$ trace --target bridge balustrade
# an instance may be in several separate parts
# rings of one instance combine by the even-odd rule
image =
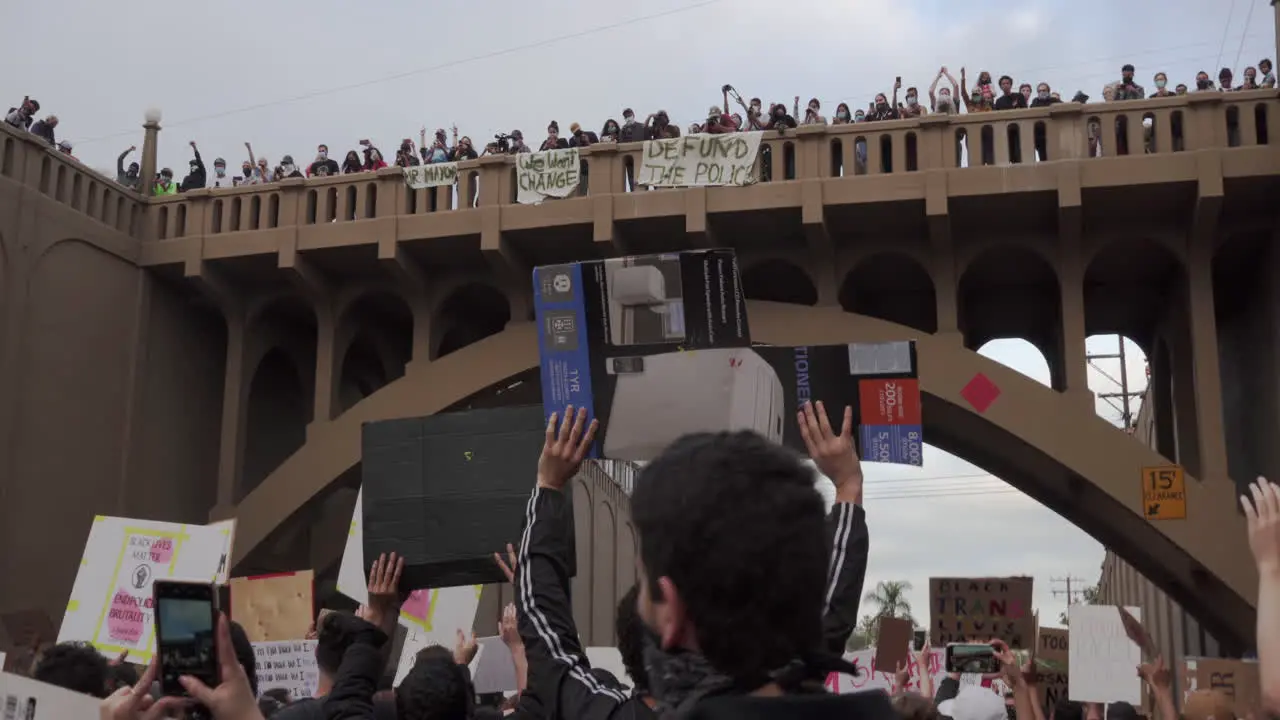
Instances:
[[[55,151],[38,138],[0,122],[0,177],[26,185],[47,198],[72,209],[122,233],[137,235],[142,231],[143,197],[63,153]]]
[[[1097,159],[1267,145],[1280,135],[1280,95],[1274,89],[1234,93],[1198,93],[1180,97],[1082,105],[1068,102],[1045,108],[845,125],[809,126],[783,132],[765,132],[757,159],[755,177],[762,183],[1025,165],[1047,161]],[[0,126],[0,175],[27,184],[52,199],[143,241],[273,230],[288,227],[356,222],[403,216],[446,214],[497,205],[516,205],[516,160],[508,156],[491,156],[459,163],[457,185],[420,189],[408,188],[398,167],[371,173],[287,180],[267,185],[195,191],[174,196],[145,199],[26,134]],[[585,173],[576,197],[637,192],[679,192],[675,189],[649,189],[634,182],[643,161],[643,143],[595,145],[580,151]]]

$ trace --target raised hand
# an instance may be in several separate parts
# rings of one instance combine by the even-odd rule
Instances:
[[[157,720],[177,715],[190,700],[177,697],[166,697],[157,701],[152,698],[150,691],[157,674],[157,659],[154,658],[135,685],[121,687],[101,702],[99,717],[103,720]]]
[[[1271,483],[1265,478],[1260,477],[1250,487],[1252,502],[1248,496],[1241,496],[1241,502],[1246,518],[1249,543],[1260,573],[1280,573],[1280,487]]]
[[[815,403],[806,402],[797,414],[800,433],[810,457],[821,472],[832,480],[838,491],[843,489],[860,495],[862,483],[862,472],[859,460],[854,453],[852,407],[845,406],[840,433],[836,434],[830,425],[825,406],[821,401]]]
[[[514,585],[515,581],[514,573],[517,566],[517,557],[513,545],[509,543],[507,545],[507,557],[505,560],[500,553],[494,552],[494,560],[506,577],[508,582]]]
[[[390,626],[393,630],[395,620],[398,615],[399,603],[399,585],[405,559],[392,552],[389,557],[384,552],[374,563],[371,569],[367,588],[369,598],[365,619],[385,630]]]
[[[516,607],[514,603],[510,603],[504,608],[500,623],[500,635],[504,643],[510,648],[523,647],[523,642],[518,630],[518,619]]]
[[[1162,656],[1157,655],[1153,662],[1140,665],[1137,669],[1139,676],[1149,685],[1155,689],[1165,689],[1171,687],[1171,673],[1165,666]]]
[[[910,678],[909,667],[909,661],[897,664],[894,676],[894,692],[900,693],[905,691],[909,683]]]
[[[304,636],[304,639],[309,640],[314,640],[318,639],[318,632],[316,622],[312,621],[309,626]]]
[[[592,443],[599,422],[594,419],[588,424],[586,408],[579,408],[575,416],[574,409],[571,404],[566,409],[557,431],[558,413],[552,413],[547,425],[544,446],[538,463],[537,486],[559,491],[575,475]]]
[[[126,649],[119,654],[116,658],[109,662],[109,666],[119,666],[123,664],[126,660],[130,651]]]
[[[456,632],[457,639],[454,650],[454,659],[456,664],[461,665],[469,665],[478,652],[478,642],[473,631],[469,636],[459,628]]]

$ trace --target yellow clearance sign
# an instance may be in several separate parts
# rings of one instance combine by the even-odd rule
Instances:
[[[1142,491],[1144,516],[1149,520],[1175,520],[1186,519],[1187,514],[1185,480],[1184,470],[1179,466],[1171,466],[1147,467],[1142,469]]]

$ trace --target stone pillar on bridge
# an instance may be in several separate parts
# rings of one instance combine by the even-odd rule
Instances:
[[[155,108],[151,108],[146,111],[145,120],[143,127],[145,132],[140,169],[139,191],[145,196],[151,196],[154,176],[157,170],[158,144],[158,133],[160,129],[161,111]]]

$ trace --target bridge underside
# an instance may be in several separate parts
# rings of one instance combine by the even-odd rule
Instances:
[[[931,334],[833,308],[815,308],[751,301],[749,311],[755,340],[784,345],[913,339],[918,342],[926,440],[991,472],[1070,520],[1138,568],[1199,619],[1226,649],[1244,650],[1252,645],[1256,577],[1240,558],[1249,555],[1229,480],[1202,482],[1188,477],[1188,520],[1152,524],[1141,516],[1140,469],[1171,462],[1100,418],[1089,408],[1004,366],[964,348],[958,338]],[[351,506],[342,500],[358,482],[361,423],[371,420],[422,415],[447,410],[461,402],[476,404],[537,402],[535,327],[530,323],[512,323],[502,332],[428,364],[411,367],[408,373],[352,407],[335,421],[311,426],[307,442],[242,500],[235,512],[239,522],[235,562],[249,568],[298,530],[299,509],[317,502],[334,509],[326,514],[341,527]],[[980,372],[1002,390],[998,400],[981,415],[960,396],[961,389]],[[340,548],[335,546],[322,552],[332,562]],[[484,390],[504,387],[504,397]],[[315,515],[307,513],[307,524],[316,525]]]

